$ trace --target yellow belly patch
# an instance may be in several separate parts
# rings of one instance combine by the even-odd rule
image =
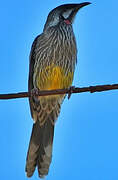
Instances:
[[[43,69],[42,69],[40,73],[37,73],[36,78],[36,86],[41,90],[51,90],[56,89],[69,88],[67,87],[71,86],[73,78],[73,73],[71,72],[66,73],[66,69],[63,69],[63,68],[59,66],[56,66],[53,64],[49,66],[47,66]]]

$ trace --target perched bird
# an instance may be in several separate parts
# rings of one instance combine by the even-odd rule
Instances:
[[[77,4],[65,4],[57,7],[50,12],[47,18],[42,34],[36,37],[34,41],[32,46],[30,55],[29,76],[28,88],[32,95],[29,99],[30,105],[31,114],[34,121],[29,147],[27,155],[26,166],[26,172],[28,177],[32,176],[37,166],[39,177],[42,178],[48,174],[49,169],[52,158],[52,149],[54,132],[55,122],[59,116],[61,105],[64,99],[65,95],[57,95],[45,96],[39,97],[36,93],[40,90],[48,90],[68,88],[71,86],[73,79],[74,72],[77,59],[77,51],[76,42],[72,26],[75,16],[79,9],[85,6],[91,4],[88,2]]]

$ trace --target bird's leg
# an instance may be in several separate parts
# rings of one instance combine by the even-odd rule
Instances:
[[[31,96],[33,97],[36,96],[34,97],[39,96],[40,90],[37,88],[33,88],[30,93],[31,93]]]
[[[69,90],[68,95],[68,100],[69,100],[72,94],[74,89],[75,89],[75,86],[71,86],[67,89]]]

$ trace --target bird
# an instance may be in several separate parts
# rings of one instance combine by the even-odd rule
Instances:
[[[66,95],[64,95],[38,96],[38,92],[41,90],[49,90],[69,88],[71,87],[74,75],[75,68],[77,61],[77,48],[76,41],[72,26],[76,15],[79,10],[83,7],[92,3],[88,2],[82,2],[84,3],[72,4],[64,4],[59,6],[55,8],[49,13],[42,33],[36,37],[32,45],[30,53],[29,64],[29,71],[28,90],[31,94],[29,100],[31,115],[34,121],[30,141],[26,161],[26,167],[25,169],[27,177],[31,177],[34,173],[34,172],[37,167],[39,177],[43,178],[48,174],[50,166],[52,160],[53,142],[55,123],[60,113],[61,106],[63,102]]]

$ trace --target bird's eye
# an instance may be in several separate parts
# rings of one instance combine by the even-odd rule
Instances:
[[[66,19],[62,16],[64,15],[60,15],[60,19],[63,20],[64,20]]]

